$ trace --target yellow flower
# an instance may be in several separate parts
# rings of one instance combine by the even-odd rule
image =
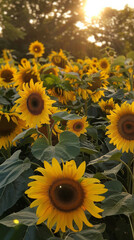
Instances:
[[[67,130],[72,132],[74,133],[79,137],[80,135],[85,133],[86,132],[88,131],[86,129],[89,125],[87,121],[87,117],[84,117],[80,119],[69,120],[67,123]]]
[[[103,99],[98,103],[102,110],[103,111],[107,113],[105,114],[110,114],[110,111],[114,109],[115,108],[115,104],[114,103],[113,98],[109,98],[111,99],[104,101]]]
[[[108,72],[110,69],[110,64],[108,60],[106,59],[108,58],[103,58],[101,59],[100,59],[98,63],[98,67],[100,70]]]
[[[42,56],[45,50],[45,49],[44,45],[40,42],[39,41],[35,41],[31,43],[29,47],[29,52],[34,55],[35,58],[40,57]]]
[[[53,62],[51,63],[61,68],[65,68],[68,63],[68,60],[64,53],[63,52],[61,48],[59,52],[52,51],[52,52],[48,57],[50,62]]]
[[[25,193],[31,198],[36,199],[31,203],[30,208],[38,206],[36,213],[38,218],[37,225],[47,220],[47,226],[51,229],[56,224],[55,232],[57,232],[61,229],[62,232],[65,232],[67,227],[73,231],[81,231],[83,227],[83,221],[87,226],[92,227],[92,224],[88,220],[85,214],[85,209],[92,215],[97,218],[101,218],[100,214],[103,210],[95,205],[94,202],[99,202],[105,199],[105,196],[99,196],[107,191],[107,190],[103,184],[101,184],[99,180],[94,178],[82,178],[85,171],[86,165],[84,161],[77,169],[74,159],[69,162],[63,163],[63,170],[57,160],[54,157],[52,160],[52,167],[48,162],[44,161],[44,165],[45,169],[41,167],[37,168],[37,169],[43,176],[36,175],[29,178],[36,180],[29,183],[28,186],[30,187]],[[73,225],[73,221],[75,222],[78,228],[76,230]]]
[[[15,86],[17,86],[17,90],[22,90],[24,82],[26,85],[26,83],[30,83],[30,81],[32,78],[34,83],[42,81],[40,79],[40,78],[39,74],[37,70],[37,66],[36,65],[33,67],[31,67],[31,65],[29,61],[23,61],[25,60],[21,61],[22,65],[23,66],[19,65],[19,71],[20,72],[16,73],[15,78]]]
[[[94,75],[93,74],[92,79],[89,83],[88,81],[88,86],[87,91],[91,97],[91,98],[93,102],[97,102],[101,97],[102,96],[104,96],[104,89],[106,89],[106,87],[108,84],[107,80],[105,80],[109,77],[108,76],[105,72],[101,71],[103,72],[100,72],[100,76],[96,76]]]
[[[126,103],[128,102],[124,102],[120,107],[117,103],[116,106],[116,107],[112,112],[111,110],[111,114],[107,116],[110,121],[110,125],[106,127],[108,128],[107,134],[110,139],[110,143],[113,143],[119,150],[122,149],[122,152],[127,152],[129,151],[134,153],[134,102],[131,104]]]
[[[26,129],[25,122],[21,120],[19,115],[16,113],[8,112],[10,113],[5,113],[1,111],[0,112],[0,148],[2,148],[2,146],[5,148],[12,144],[12,141],[16,136],[17,135],[22,132],[25,127]],[[15,144],[15,142],[13,142],[14,146]]]
[[[50,89],[49,88],[48,93],[52,96],[54,96],[58,98],[59,102],[61,102],[63,104],[67,104],[67,102],[71,101],[75,101],[76,99],[75,93],[72,91],[66,91],[61,88],[57,87],[54,88]]]
[[[30,127],[36,127],[36,124],[39,128],[41,125],[42,124],[49,124],[50,119],[49,118],[49,114],[51,114],[50,109],[55,101],[51,100],[47,95],[45,91],[45,88],[43,88],[43,82],[40,83],[38,82],[34,84],[33,80],[30,81],[30,86],[27,84],[23,86],[23,90],[20,90],[19,92],[20,98],[16,100],[16,103],[20,105],[19,106],[15,106],[17,112],[21,113],[21,118],[26,121],[26,125]]]
[[[39,70],[40,74],[44,73],[45,74],[52,74],[58,76],[59,70],[59,68],[55,66],[51,65],[53,64],[47,63],[49,64],[43,64],[45,65],[41,66]]]
[[[14,77],[17,71],[16,68],[12,67],[9,67],[11,66],[7,63],[6,65],[2,65],[0,71],[0,87],[4,86],[6,88],[12,87],[14,83]]]

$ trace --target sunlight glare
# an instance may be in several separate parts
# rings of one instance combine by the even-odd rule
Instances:
[[[89,0],[87,0],[85,7],[85,17],[87,22],[90,22],[92,17],[97,16],[98,16],[105,7],[111,7],[111,8],[119,10],[124,9],[125,5],[129,5],[127,6],[134,8],[134,0],[114,0],[110,1],[106,0],[93,0],[92,2]]]

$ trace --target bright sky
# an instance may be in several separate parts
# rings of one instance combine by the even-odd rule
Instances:
[[[97,16],[105,7],[111,7],[111,8],[119,10],[124,9],[125,5],[129,5],[127,6],[134,8],[134,0],[96,0],[90,1],[92,0],[87,0],[87,2],[85,8],[86,20],[89,21],[90,21],[90,20],[93,16]]]

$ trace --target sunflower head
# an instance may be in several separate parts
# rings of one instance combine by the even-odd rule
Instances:
[[[109,98],[111,99],[104,101],[103,99],[98,103],[102,110],[103,111],[107,114],[110,114],[110,111],[114,109],[115,107],[114,101],[113,98]]]
[[[84,117],[80,119],[69,120],[67,123],[67,130],[72,132],[74,133],[79,137],[80,135],[85,133],[86,132],[88,131],[86,129],[89,125],[87,121],[87,117]]]
[[[4,67],[4,65],[1,66],[0,73],[0,86],[4,86],[6,88],[12,87],[12,86],[14,83],[14,77],[17,71],[16,68],[12,67],[9,67],[11,66],[7,63]]]
[[[34,83],[42,81],[40,80],[40,76],[38,72],[36,64],[34,67],[31,67],[31,65],[29,61],[24,61],[23,60],[22,65],[23,66],[19,65],[19,72],[16,73],[15,78],[15,86],[17,86],[17,90],[22,90],[23,88],[23,84],[29,83],[27,84],[29,84],[31,79],[32,79]]]
[[[45,49],[44,45],[40,42],[39,41],[35,41],[31,43],[29,47],[29,52],[34,55],[35,58],[40,57],[42,56],[45,50]]]
[[[67,57],[65,55],[62,50],[61,48],[59,52],[60,53],[58,53],[54,51],[52,51],[52,52],[48,57],[50,62],[53,62],[51,63],[61,68],[65,68],[68,63]]]
[[[12,141],[15,137],[17,135],[22,132],[22,131],[25,127],[26,129],[25,122],[21,120],[19,115],[18,114],[9,112],[10,113],[3,113],[1,110],[0,113],[0,149],[2,146],[6,148],[13,142]],[[12,143],[14,144],[16,143],[14,142]]]
[[[99,64],[98,65],[99,69],[107,72],[110,70],[110,65],[109,61],[105,58],[103,58],[99,60]]]
[[[113,143],[119,150],[122,149],[122,152],[126,152],[130,151],[130,152],[134,153],[134,102],[131,104],[126,103],[128,102],[124,102],[120,107],[117,103],[115,108],[112,112],[111,110],[111,114],[107,116],[110,121],[110,125],[106,127],[108,128],[107,134],[110,139],[110,143]]]
[[[58,98],[59,102],[61,102],[63,104],[67,104],[67,102],[71,101],[75,101],[76,99],[75,93],[72,91],[67,91],[61,88],[61,87],[55,86],[57,87],[48,90],[48,93],[52,96],[56,96],[54,97]]]
[[[39,128],[41,125],[42,124],[49,124],[49,114],[51,114],[50,109],[52,108],[52,104],[56,101],[51,100],[47,95],[45,91],[45,88],[43,88],[43,82],[40,83],[38,82],[34,84],[33,80],[30,81],[30,86],[27,84],[23,86],[23,90],[20,90],[19,92],[20,98],[16,100],[16,104],[18,104],[18,106],[16,106],[16,112],[17,110],[20,114],[21,112],[21,118],[26,121],[27,126],[32,127],[36,127],[36,124]]]
[[[39,70],[40,74],[44,73],[45,74],[52,74],[58,76],[59,69],[58,68],[58,67],[51,65],[53,64],[47,63],[49,64],[43,64],[45,65],[41,66]]]
[[[107,191],[102,183],[101,185],[99,180],[94,178],[84,178],[82,177],[85,171],[86,166],[84,162],[77,168],[74,160],[64,163],[62,169],[58,162],[54,157],[52,160],[52,167],[48,162],[44,161],[44,168],[39,167],[37,170],[43,175],[38,177],[38,175],[30,177],[36,181],[31,182],[28,184],[30,188],[26,192],[27,196],[36,200],[31,203],[30,207],[38,206],[36,213],[39,219],[37,225],[47,220],[47,226],[51,229],[56,224],[55,233],[61,229],[62,232],[65,232],[67,227],[73,231],[81,231],[83,226],[83,221],[87,226],[91,227],[92,225],[87,219],[85,214],[85,210],[95,217],[101,218],[100,214],[103,210],[95,205],[94,202],[99,202],[104,200],[104,196],[99,196]],[[77,225],[77,229],[74,228],[73,223],[74,221]]]

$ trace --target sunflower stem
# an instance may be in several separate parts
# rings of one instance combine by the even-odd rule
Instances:
[[[130,91],[133,91],[133,85],[134,77],[133,79],[134,71],[134,63],[132,68],[133,68],[132,74],[131,72],[130,77],[129,81],[130,79]]]
[[[134,217],[130,216],[132,217],[128,217],[129,219],[131,230],[133,238],[134,240]]]
[[[134,185],[134,177],[132,172],[130,168],[123,160],[119,159],[118,159],[114,161],[118,161],[121,162],[124,166],[125,164],[125,166],[130,174],[132,182],[133,187]]]
[[[85,110],[84,108],[85,112],[85,116],[87,116],[87,108],[88,110],[87,105],[87,100],[85,100]]]
[[[31,162],[31,164],[37,166],[35,167],[40,167],[40,165],[34,162]]]
[[[50,128],[50,125],[48,123],[47,126],[48,138],[49,144],[52,145],[52,132]]]
[[[31,204],[30,200],[25,196],[27,195],[23,195],[23,197],[27,204],[30,205]]]
[[[48,145],[49,145],[49,141],[48,138],[41,132],[37,130],[39,129],[36,129],[36,130],[38,134],[43,136],[45,139]]]

